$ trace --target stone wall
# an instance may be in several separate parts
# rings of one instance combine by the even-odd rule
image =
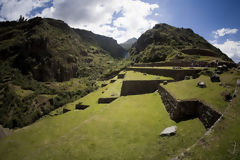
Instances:
[[[110,103],[118,98],[119,97],[108,97],[104,98],[99,98],[98,100],[98,104],[103,103]]]
[[[154,75],[158,75],[167,77],[171,77],[178,81],[180,80],[184,80],[185,76],[190,76],[197,77],[199,72],[202,70],[198,69],[176,69],[178,70],[171,69],[167,69],[151,68],[128,68],[125,70],[133,70],[133,71],[145,73]]]
[[[132,66],[139,67],[158,67],[171,66],[188,67],[217,67],[217,64],[214,62],[198,61],[178,61],[180,60],[176,61],[163,62],[143,63],[139,63],[139,64],[137,63]],[[234,67],[236,67],[236,64],[231,62],[218,62],[218,65],[222,65],[224,64],[231,68]]]
[[[205,49],[187,49],[180,51],[186,54],[193,55],[205,56],[209,56],[216,57],[217,55],[217,54],[209,50]]]
[[[210,128],[221,116],[221,114],[214,110],[210,107],[198,100],[176,100],[166,89],[159,85],[158,91],[161,96],[163,102],[165,106],[167,111],[169,112],[170,116],[171,119],[177,122],[181,121],[195,118],[199,118],[201,122],[202,122],[206,129]]]
[[[118,74],[118,79],[124,79],[125,75],[126,74]]]
[[[165,80],[125,80],[127,81],[123,81],[121,91],[121,96],[133,95],[137,95],[142,94],[151,93],[157,90],[160,83],[161,83]],[[171,82],[174,80],[170,80],[167,82]]]

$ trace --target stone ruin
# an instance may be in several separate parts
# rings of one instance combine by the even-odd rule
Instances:
[[[119,97],[108,97],[104,98],[99,98],[98,100],[98,104],[106,103],[110,103],[118,98]]]
[[[158,90],[166,109],[170,115],[170,118],[175,121],[178,122],[191,119],[198,118],[199,118],[201,122],[202,122],[206,129],[210,128],[222,115],[207,105],[198,100],[178,100],[173,97],[167,90],[160,85],[159,86],[159,90]]]
[[[78,110],[83,110],[89,107],[89,105],[82,105],[82,103],[78,103],[80,104],[76,104],[75,109]]]

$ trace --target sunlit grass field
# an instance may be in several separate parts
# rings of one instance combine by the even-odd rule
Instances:
[[[0,140],[0,150],[1,158],[6,159],[94,159],[165,159],[173,156],[182,151],[184,147],[187,147],[195,142],[205,131],[204,127],[198,119],[191,120],[182,122],[177,124],[169,118],[164,106],[158,93],[121,97],[110,104],[97,104],[97,100],[101,93],[102,88],[67,106],[73,108],[75,103],[82,102],[91,106],[87,109],[80,111],[73,110],[64,114],[52,117],[46,117],[27,127],[14,131],[14,133],[5,139]],[[177,134],[172,137],[160,137],[159,135],[162,130],[172,125],[177,125],[178,129]]]

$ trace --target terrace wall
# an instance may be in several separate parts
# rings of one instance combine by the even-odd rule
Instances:
[[[127,81],[123,81],[121,91],[121,96],[133,95],[137,95],[142,94],[151,93],[157,90],[160,83],[161,83],[165,80],[125,80]],[[168,82],[172,82],[174,80],[168,80]]]
[[[184,80],[185,76],[190,76],[197,77],[199,72],[202,70],[198,69],[180,69],[176,70],[172,69],[167,69],[151,68],[128,68],[125,70],[130,70],[138,72],[150,74],[154,75],[158,75],[167,77],[171,77],[175,79],[176,81],[183,80]]]
[[[221,114],[214,110],[212,108],[198,100],[176,100],[166,89],[159,85],[159,89],[158,90],[163,102],[165,106],[167,111],[169,112],[170,116],[171,119],[177,122],[194,118],[199,118],[201,122],[202,122],[206,129],[210,128],[221,116]]]

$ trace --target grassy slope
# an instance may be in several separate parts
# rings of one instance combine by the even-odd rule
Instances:
[[[170,80],[174,79],[170,77],[159,76],[147,74],[141,73],[142,72],[127,71],[125,76],[124,80]]]
[[[89,108],[83,111],[71,111],[62,115],[51,117],[47,117],[27,127],[17,130],[10,136],[5,139],[0,140],[0,154],[3,159],[92,159],[165,159],[181,152],[183,148],[187,147],[195,142],[197,138],[201,136],[206,131],[198,119],[191,120],[183,122],[177,124],[178,128],[177,135],[171,138],[158,136],[161,131],[167,127],[175,124],[175,122],[169,119],[169,116],[165,109],[160,97],[157,93],[142,95],[121,97],[109,105],[97,104],[97,100],[101,95],[104,87],[65,107],[74,108],[74,104],[81,102],[84,104],[90,104]],[[192,130],[188,130],[191,125]]]
[[[239,149],[240,141],[240,130],[239,126],[240,120],[239,116],[240,112],[239,106],[240,104],[240,94],[238,94],[237,98],[233,100],[232,104],[226,111],[224,115],[224,119],[219,122],[213,129],[211,134],[207,136],[202,140],[189,152],[188,153],[186,159],[191,159],[196,160],[207,159],[211,160],[214,159],[223,160],[230,159],[235,160],[239,159],[240,155],[240,147]]]
[[[219,83],[213,83],[208,76],[200,76],[199,78],[195,79],[188,80],[171,83],[163,86],[172,94],[172,95],[178,99],[184,100],[187,99],[198,99],[205,103],[209,105],[218,111],[223,112],[227,106],[227,102],[225,101],[223,96],[221,96],[221,93],[225,91],[227,89],[219,85]],[[201,81],[205,82],[207,86],[206,88],[202,88],[196,87],[199,81]]]

